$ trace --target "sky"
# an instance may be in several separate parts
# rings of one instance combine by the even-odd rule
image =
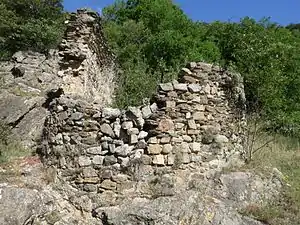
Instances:
[[[237,21],[241,18],[248,16],[257,20],[261,19],[264,17],[271,17],[271,22],[276,22],[282,25],[286,25],[292,23],[300,23],[300,0],[175,0],[175,3],[179,5],[188,16],[194,20],[197,20],[205,22],[210,22],[218,20],[223,21]],[[78,8],[84,7],[88,7],[100,12],[102,8],[113,3],[115,0],[64,0],[64,6],[67,11],[74,11]]]

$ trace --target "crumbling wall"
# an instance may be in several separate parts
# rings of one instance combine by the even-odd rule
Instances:
[[[116,68],[114,56],[109,49],[102,33],[101,20],[100,16],[95,12],[82,9],[71,15],[69,21],[66,21],[67,27],[65,37],[59,47],[60,51],[59,54],[62,58],[59,63],[61,69],[58,74],[62,79],[62,88],[66,94],[80,96],[88,100],[104,105],[110,104],[112,102],[114,89],[115,85],[114,80],[116,77]]]
[[[60,175],[76,188],[90,192],[101,192],[105,190],[118,191],[117,182],[111,177],[128,173],[138,166],[145,166],[150,174],[155,167],[168,167],[176,169],[184,169],[190,167],[197,167],[202,169],[203,173],[226,166],[234,158],[242,153],[243,149],[244,102],[243,87],[239,75],[220,71],[218,67],[203,63],[191,63],[188,68],[182,68],[179,81],[175,81],[159,85],[158,91],[151,101],[151,104],[138,107],[129,107],[125,112],[118,109],[106,108],[102,109],[99,105],[92,104],[66,97],[55,99],[51,104],[51,116],[46,120],[44,158],[45,162],[58,168]]]

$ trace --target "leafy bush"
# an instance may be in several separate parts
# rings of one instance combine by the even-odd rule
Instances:
[[[64,25],[63,21],[65,16],[63,12],[62,0],[46,0],[42,1],[38,0],[0,0],[0,9],[1,13],[0,18],[0,60],[7,59],[14,53],[19,50],[24,50],[45,51],[56,46],[59,42],[64,30]]]
[[[117,106],[121,107],[125,107],[132,104],[136,105],[141,103],[144,97],[149,97],[156,89],[156,85],[161,82],[165,82],[175,78],[179,67],[183,65],[188,61],[215,61],[219,56],[218,50],[212,41],[206,40],[205,33],[205,26],[200,23],[195,23],[187,17],[179,7],[173,4],[172,0],[129,0],[127,1],[118,1],[112,5],[104,9],[103,13],[104,21],[104,32],[108,40],[110,45],[117,56],[123,72],[120,78],[120,88],[117,95]]]

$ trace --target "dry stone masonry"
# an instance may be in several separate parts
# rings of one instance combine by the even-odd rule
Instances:
[[[104,38],[102,31],[101,19],[98,13],[86,9],[82,9],[72,14],[67,22],[66,20],[67,26],[65,37],[59,47],[60,51],[59,54],[62,58],[59,63],[61,69],[58,74],[62,78],[63,82],[62,87],[65,93],[80,96],[90,101],[96,101],[101,104],[105,105],[111,103],[114,89],[114,81],[116,71],[115,60],[113,55],[110,51]]]
[[[154,168],[164,167],[173,169],[201,168],[204,173],[226,166],[242,153],[244,117],[244,101],[243,86],[239,75],[221,71],[221,69],[205,63],[190,63],[188,67],[182,69],[179,80],[159,85],[157,93],[151,100],[149,105],[145,105],[138,107],[129,107],[126,111],[112,108],[102,108],[98,105],[79,100],[75,100],[66,96],[55,99],[50,106],[51,114],[46,121],[44,154],[45,162],[58,168],[59,174],[74,187],[89,192],[118,191],[118,179],[124,178],[123,174],[128,175],[134,170],[141,166],[145,167],[148,173],[152,173]]]

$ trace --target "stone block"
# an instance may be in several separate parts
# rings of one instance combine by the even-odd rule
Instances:
[[[100,188],[107,190],[116,190],[117,186],[117,183],[110,180],[105,180],[100,184]]]
[[[141,131],[138,136],[138,138],[139,140],[144,139],[148,136],[148,132],[142,131]]]
[[[114,132],[112,128],[109,124],[105,123],[104,125],[103,123],[100,127],[100,129],[102,133],[107,135],[113,138],[115,137],[115,136]]]
[[[165,154],[173,153],[172,152],[173,148],[171,144],[167,144],[163,145],[162,153]]]
[[[104,159],[106,157],[102,156],[94,156],[92,162],[94,165],[103,165]]]
[[[197,121],[205,121],[206,119],[204,112],[194,112],[193,115],[193,119]]]
[[[121,114],[121,113],[120,109],[112,108],[104,108],[102,112],[102,116],[105,118],[111,119],[119,117]]]
[[[151,144],[157,144],[158,142],[157,138],[155,137],[151,137],[150,139],[149,137],[148,143]]]
[[[153,156],[153,164],[156,165],[162,166],[166,164],[165,163],[164,155],[157,155]]]
[[[136,134],[132,134],[131,136],[130,134],[130,144],[133,144],[131,145],[138,143],[138,136]]]
[[[117,163],[117,158],[115,156],[111,155],[112,156],[105,156],[104,161],[104,165],[109,166],[109,165],[113,165],[113,164]]]
[[[167,92],[175,90],[174,89],[172,83],[163,83],[159,85],[159,86],[161,90]]]
[[[199,84],[189,84],[188,86],[188,90],[192,93],[199,93],[201,90],[201,88]]]
[[[133,122],[131,121],[126,121],[124,122],[123,122],[121,126],[124,130],[128,130],[132,128],[133,128]]]
[[[160,141],[161,144],[166,144],[170,143],[171,139],[171,137],[167,136],[165,136],[161,138]]]
[[[161,153],[162,151],[162,146],[158,144],[150,144],[148,147],[148,153],[151,155],[157,155]]]
[[[142,108],[142,114],[144,119],[148,119],[152,114],[152,112],[150,106],[146,106]]]
[[[195,120],[188,120],[188,125],[189,129],[196,130],[197,128],[197,126]]]
[[[190,154],[187,153],[183,153],[182,156],[182,162],[183,164],[187,164],[191,162]]]
[[[193,142],[195,143],[191,143],[191,149],[193,153],[197,153],[201,151],[201,144],[197,142]]]
[[[167,157],[167,165],[171,166],[174,165],[175,159],[175,155],[171,154],[170,153]]]
[[[82,175],[84,178],[98,177],[98,175],[95,169],[94,169],[90,167],[85,167],[87,168],[83,168]]]
[[[179,84],[174,84],[174,89],[177,91],[188,91],[187,84],[183,83],[177,83]]]
[[[95,155],[101,155],[102,151],[102,147],[100,146],[96,146],[98,147],[93,147],[86,149],[86,151],[88,154]]]
[[[80,167],[83,167],[90,166],[92,163],[89,157],[84,156],[80,156],[78,159],[78,163]]]

